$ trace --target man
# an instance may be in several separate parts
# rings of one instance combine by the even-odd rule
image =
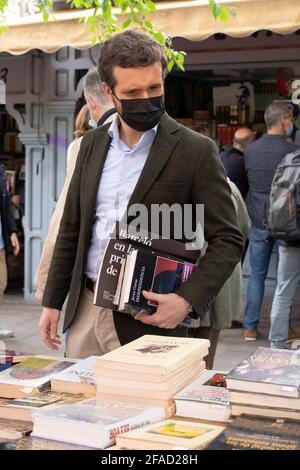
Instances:
[[[244,318],[244,339],[252,341],[257,339],[258,334],[257,330],[264,293],[264,285],[273,248],[277,248],[277,243],[272,239],[268,239],[268,233],[265,227],[267,216],[271,186],[275,171],[282,158],[288,153],[292,152],[297,148],[294,144],[287,142],[285,138],[292,123],[292,107],[286,102],[274,102],[267,108],[264,116],[267,128],[267,134],[248,146],[245,152],[245,167],[249,185],[249,190],[246,201],[247,206],[252,225],[249,236],[250,261],[251,273],[247,288],[247,297]]]
[[[46,284],[48,273],[61,218],[63,213],[66,197],[70,182],[72,178],[82,138],[83,137],[73,140],[68,149],[67,165],[66,176],[63,188],[59,198],[48,229],[48,234],[44,244],[43,250],[34,281],[37,286],[37,290],[35,294],[36,298],[41,302]],[[104,93],[100,84],[98,72],[96,68],[92,68],[86,75],[84,81],[84,93],[91,118],[91,127],[96,127],[111,122],[116,111],[113,105],[112,99],[108,95]]]
[[[7,285],[7,271],[6,254],[13,248],[14,257],[18,255],[20,250],[19,242],[17,236],[17,227],[11,210],[9,196],[6,188],[5,171],[5,167],[0,164],[0,295],[2,298]],[[6,329],[0,329],[0,339],[12,337],[14,336],[13,331]]]
[[[40,335],[50,349],[57,349],[60,342],[56,332],[61,309],[69,290],[69,299],[65,316],[64,329],[67,333],[66,355],[70,357],[86,357],[93,354],[100,355],[145,334],[153,334],[187,336],[187,329],[178,326],[192,308],[199,315],[204,315],[216,295],[239,261],[243,243],[224,170],[219,161],[215,146],[211,140],[178,124],[164,112],[164,79],[167,67],[167,59],[160,45],[144,34],[134,31],[127,31],[109,38],[102,47],[98,67],[100,77],[105,91],[114,102],[118,115],[111,125],[89,131],[83,138],[74,174],[70,186],[42,302],[44,306],[40,322]],[[139,203],[151,212],[152,204],[183,204],[205,204],[205,235],[209,248],[200,268],[181,286],[177,293],[167,294],[156,294],[143,292],[144,297],[158,302],[157,312],[150,316],[140,314],[136,320],[130,316],[93,305],[93,292],[106,241],[109,236],[109,228],[117,217],[123,218],[125,210]],[[174,221],[170,228],[174,234]]]
[[[232,146],[227,146],[224,151],[220,155],[220,159],[224,166],[228,176],[233,183],[237,186],[244,200],[245,201],[248,190],[248,182],[245,170],[244,159],[244,153],[246,148],[248,144],[252,143],[255,139],[255,134],[251,129],[245,128],[240,128],[235,132]]]

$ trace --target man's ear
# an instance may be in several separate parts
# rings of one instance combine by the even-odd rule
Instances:
[[[88,95],[87,97],[86,95],[86,100],[88,105],[90,109],[91,110],[93,111],[96,105],[95,101],[92,96]]]
[[[103,82],[102,83],[102,88],[106,95],[107,95],[111,98],[112,98],[112,94],[113,96],[111,88],[109,87],[107,83]]]

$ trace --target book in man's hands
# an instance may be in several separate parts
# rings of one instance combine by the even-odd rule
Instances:
[[[175,292],[197,268],[196,262],[199,257],[199,250],[187,250],[184,243],[169,239],[159,238],[143,233],[139,236],[132,235],[121,226],[118,231],[113,233],[106,246],[97,280],[93,304],[127,313],[135,316],[140,313],[154,313],[157,307],[155,303],[145,299],[142,294],[143,290],[163,294]],[[200,323],[196,315],[192,312],[183,322],[183,326],[199,327]]]

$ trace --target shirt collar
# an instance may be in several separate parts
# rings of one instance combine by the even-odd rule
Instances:
[[[115,143],[116,145],[120,146],[120,144],[126,145],[122,140],[121,142],[119,131],[119,123],[120,123],[118,114],[116,115],[111,124],[108,130],[108,133],[111,138]],[[133,148],[137,147],[139,145],[143,142],[144,142],[146,138],[150,137],[154,138],[157,132],[157,131],[159,124],[156,125],[156,126],[149,130],[144,133],[141,137],[139,141]]]

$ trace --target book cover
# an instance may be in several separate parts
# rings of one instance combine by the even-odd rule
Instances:
[[[65,360],[61,360],[39,356],[36,356],[19,363],[8,369],[1,372],[0,375],[0,388],[5,385],[19,386],[23,388],[28,388],[28,392],[31,389],[40,387],[49,384],[51,377],[56,373],[70,366],[75,361]]]
[[[75,444],[86,445],[97,448],[105,448],[115,443],[116,435],[144,425],[159,421],[164,417],[164,412],[163,408],[124,403],[100,401],[92,399],[78,403],[60,407],[49,411],[34,412],[34,426],[32,436],[58,440]]]
[[[140,231],[139,235],[130,233],[125,225],[118,224],[108,241],[103,256],[97,279],[94,298],[94,304],[106,308],[115,309],[114,300],[118,285],[118,281],[122,263],[122,259],[138,248],[142,248],[160,253],[165,255],[179,257],[191,262],[195,263],[199,257],[199,250],[186,250],[184,243],[169,239],[154,237],[156,236]]]
[[[172,420],[167,420],[163,422],[147,426],[141,429],[131,431],[117,437],[117,445],[123,447],[131,449],[156,449],[161,450],[176,449],[200,449],[217,436],[224,428],[220,426],[186,421]]]
[[[204,371],[191,383],[183,389],[174,397],[175,401],[182,401],[203,402],[214,405],[226,407],[230,407],[230,393],[226,386],[225,376],[224,373],[212,371]],[[210,385],[212,384],[218,384],[216,385]]]
[[[300,351],[296,351],[281,349],[264,348],[260,347],[254,354],[247,359],[243,361],[230,372],[226,377],[228,388],[238,389],[240,383],[244,382],[264,384],[264,389],[267,394],[268,387],[275,385],[279,386],[278,391],[289,393],[293,396],[299,396],[300,374]],[[276,390],[273,386],[271,389]]]
[[[87,387],[90,391],[94,393],[96,392],[95,377],[95,373],[93,369],[94,365],[96,364],[97,356],[91,356],[87,358],[82,360],[81,360],[57,373],[51,378],[51,386],[52,390],[61,391],[65,382],[67,385],[67,387],[72,388],[72,384],[78,384],[89,385],[92,387]]]
[[[241,415],[228,425],[223,432],[206,447],[206,450],[300,450],[300,421],[294,421],[289,419],[275,418],[267,418],[255,416]]]
[[[207,354],[210,343],[205,339],[182,337],[176,337],[153,335],[145,335],[117,349],[97,358],[96,367],[112,367],[121,368],[126,366],[128,370],[139,370],[142,372],[152,368],[158,375],[160,373],[164,375],[169,374],[179,369],[180,367],[188,365],[189,360],[203,359]]]
[[[26,352],[22,352],[9,349],[0,349],[0,364],[15,363],[23,361],[31,357],[36,356],[32,353]]]
[[[157,303],[153,301],[149,301],[143,297],[142,292],[144,290],[160,294],[166,294],[174,292],[183,284],[196,269],[198,265],[191,263],[169,258],[158,255],[154,252],[138,249],[132,276],[131,277],[131,285],[128,297],[128,301],[125,305],[125,309],[131,306],[140,307],[151,313],[155,312],[157,307]]]

